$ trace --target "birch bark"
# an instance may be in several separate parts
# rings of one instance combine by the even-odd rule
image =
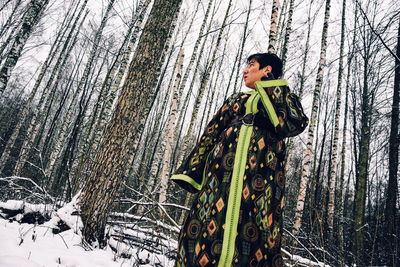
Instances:
[[[326,62],[327,36],[328,32],[330,9],[330,0],[326,0],[325,12],[323,28],[321,42],[321,48],[320,57],[316,80],[314,91],[312,106],[312,110],[310,118],[310,122],[308,128],[308,134],[306,146],[303,157],[302,170],[302,174],[298,196],[295,214],[295,221],[292,232],[295,236],[299,233],[302,222],[302,218],[304,207],[305,196],[308,183],[311,173],[311,159],[313,152],[313,143],[316,120],[320,98],[320,92],[323,80],[324,70]]]
[[[167,188],[171,166],[172,153],[173,148],[175,133],[175,128],[177,116],[178,101],[180,96],[178,91],[180,82],[181,80],[183,64],[184,54],[182,47],[179,52],[178,59],[178,68],[173,89],[173,93],[170,110],[168,118],[166,133],[166,139],[165,150],[162,168],[160,175],[161,178],[160,183],[160,192],[158,202],[162,203],[166,200],[166,196]]]
[[[271,53],[276,53],[277,47],[277,34],[278,28],[277,30],[278,22],[278,14],[279,4],[279,0],[273,0],[272,10],[271,15],[271,23],[270,28],[269,39],[268,52]]]
[[[327,220],[328,224],[328,236],[332,239],[333,229],[334,216],[335,194],[335,190],[337,166],[337,149],[339,130],[339,125],[341,106],[341,96],[343,69],[344,46],[345,36],[345,30],[346,0],[343,0],[342,7],[341,30],[341,36],[339,52],[339,59],[338,80],[336,96],[336,102],[334,122],[333,142],[332,147],[332,162],[330,176],[329,193],[328,212],[328,216]]]
[[[62,40],[73,18],[67,20],[67,15],[61,25],[62,30],[57,36],[54,42],[46,59],[42,65],[40,72],[36,80],[27,102],[23,107],[21,112],[19,115],[19,120],[17,125],[14,129],[13,133],[7,142],[6,146],[1,156],[0,161],[0,174],[4,168],[12,149],[19,134],[28,115],[31,110],[34,99],[39,88],[41,82],[59,50],[62,46],[61,40]],[[74,16],[76,9],[72,11],[72,8],[70,8],[73,17]]]
[[[58,70],[64,65],[71,52],[73,47],[76,42],[78,31],[74,34],[74,31],[77,24],[87,2],[86,0],[83,5],[66,39],[63,43],[63,47],[57,60],[55,64],[51,74],[43,90],[41,97],[39,101],[39,106],[33,116],[29,124],[28,132],[30,136],[24,140],[21,150],[19,154],[19,158],[17,163],[14,168],[13,173],[17,176],[21,174],[23,167],[29,156],[30,150],[33,149],[33,145],[36,138],[39,133],[39,129],[43,121],[45,110],[49,108],[52,96],[55,92],[57,80],[61,74]],[[34,86],[34,89],[40,86],[41,81],[43,77],[39,76]],[[54,84],[53,81],[57,73],[58,72],[58,78]],[[82,24],[85,19],[80,22],[82,26]]]

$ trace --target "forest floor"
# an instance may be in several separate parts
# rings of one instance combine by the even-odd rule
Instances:
[[[89,251],[85,250],[81,244],[81,238],[71,229],[54,235],[49,227],[42,225],[35,225],[15,222],[9,222],[8,220],[0,219],[0,234],[1,238],[0,247],[0,267],[50,267],[54,266],[61,267],[111,267],[138,266],[137,258],[126,259],[119,257],[108,247],[105,249],[96,249]],[[150,255],[146,251],[142,251],[137,255],[142,259],[149,259],[151,263],[145,264],[140,264],[140,266],[158,266],[171,266],[174,264],[163,256],[154,254]]]
[[[177,245],[176,240],[160,233],[156,233],[153,229],[126,222],[119,222],[115,220],[107,227],[108,243],[104,249],[90,247],[82,241],[80,230],[80,217],[74,215],[74,201],[71,202],[56,210],[51,205],[37,204],[32,204],[16,200],[9,200],[5,202],[0,201],[0,267],[118,267],[128,267],[145,266],[168,267],[174,265],[173,254]],[[296,255],[292,255],[282,248],[285,260],[285,266],[329,266],[321,262],[316,262]]]

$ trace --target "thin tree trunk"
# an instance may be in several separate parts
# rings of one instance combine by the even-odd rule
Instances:
[[[348,107],[348,95],[350,84],[351,63],[354,52],[354,45],[355,37],[353,37],[352,53],[349,57],[347,62],[348,66],[347,73],[346,86],[345,93],[346,91],[345,100],[345,104],[343,128],[342,144],[341,159],[341,168],[339,189],[338,196],[338,204],[337,211],[339,220],[338,225],[338,239],[339,253],[341,261],[341,266],[344,267],[344,223],[344,179],[346,163],[346,149],[347,129]]]
[[[167,129],[166,136],[165,137],[167,141],[165,145],[165,151],[163,161],[163,165],[160,176],[160,186],[159,203],[163,203],[166,199],[167,186],[169,178],[170,170],[170,166],[173,147],[174,142],[176,119],[179,95],[178,92],[178,88],[181,80],[183,63],[184,54],[183,53],[183,49],[181,49],[178,56],[179,60],[178,61],[178,70],[176,75],[175,82],[173,89],[173,93],[170,111],[168,118]]]
[[[271,53],[276,53],[277,37],[278,18],[279,0],[273,0],[272,10],[271,15],[271,21],[269,37],[268,52]]]
[[[294,10],[294,6],[295,0],[290,0],[289,5],[288,17],[286,25],[284,41],[281,55],[282,63],[282,72],[284,76],[285,70],[285,66],[287,58],[287,54],[291,32],[292,32],[292,23]]]
[[[235,78],[234,88],[234,92],[236,92],[238,77],[240,76],[239,73],[241,69],[240,68],[242,61],[243,52],[247,37],[247,31],[249,19],[250,14],[253,0],[249,0],[249,4],[246,17],[246,21],[244,27],[242,40],[240,49],[238,50],[240,51],[238,59],[237,70]],[[228,85],[229,87],[229,84]]]
[[[136,20],[134,29],[126,49],[125,50],[118,71],[115,78],[115,82],[111,86],[110,93],[102,107],[100,112],[99,119],[94,132],[89,143],[90,150],[88,154],[90,156],[85,158],[89,161],[95,158],[98,152],[99,146],[104,136],[104,132],[108,122],[112,113],[112,108],[119,89],[125,73],[128,67],[129,59],[132,52],[135,44],[140,32],[142,23],[147,9],[150,4],[151,0],[146,0],[143,4],[138,6],[138,17],[134,19]],[[91,161],[86,169],[89,173],[93,163]]]
[[[69,56],[76,41],[79,30],[74,34],[75,27],[79,20],[81,14],[86,4],[87,0],[86,0],[83,5],[66,40],[63,43],[63,47],[57,60],[47,83],[43,90],[39,103],[38,111],[34,114],[29,124],[28,132],[29,136],[24,141],[21,149],[19,155],[20,155],[16,165],[15,166],[13,172],[16,175],[20,175],[25,163],[28,159],[30,150],[33,149],[34,142],[37,138],[41,124],[45,122],[42,118],[44,115],[44,111],[50,107],[50,100],[55,92],[57,85],[62,73],[59,71],[65,64]],[[43,77],[39,76],[34,86],[34,88],[38,88]],[[58,76],[55,83],[53,85],[53,81],[57,72],[58,70]],[[86,17],[85,14],[85,18],[81,22],[81,26]],[[72,40],[71,45],[70,42],[71,38]]]
[[[197,73],[200,59],[202,58],[204,48],[208,35],[204,36],[206,37],[200,50],[198,59],[196,64],[193,63],[196,61],[197,55],[197,51],[201,42],[204,33],[204,29],[207,24],[208,17],[210,12],[213,1],[209,0],[207,8],[196,42],[188,65],[185,71],[179,90],[179,94],[182,95],[192,67],[194,65],[196,66],[194,72],[193,76],[193,80],[191,84],[187,94],[185,98],[182,102],[184,102],[180,105],[181,109],[178,118],[178,124],[176,134],[179,137],[175,140],[181,140],[183,125],[184,118],[186,113],[186,109],[192,92],[193,82]],[[175,159],[175,155],[179,143],[177,141],[175,145],[173,160],[174,159],[172,166],[174,167],[180,164],[180,162],[176,163]],[[211,22],[210,22],[205,32],[209,32],[211,26]],[[212,14],[211,21],[213,20],[214,16],[215,6],[214,6]],[[187,153],[181,150],[181,153]]]
[[[295,221],[293,229],[293,233],[295,236],[299,233],[302,221],[303,210],[304,208],[304,203],[308,181],[311,174],[310,172],[311,168],[311,157],[313,153],[313,147],[314,131],[316,123],[316,116],[318,111],[318,107],[320,98],[320,92],[323,80],[324,70],[326,62],[327,36],[328,32],[330,9],[330,0],[326,0],[325,14],[321,42],[321,49],[319,65],[317,73],[316,81],[313,98],[312,109],[308,131],[308,135],[307,139],[306,148],[304,152],[303,160],[303,164],[302,177],[301,177],[299,193],[297,198],[297,202],[295,216]]]
[[[339,53],[339,61],[338,80],[336,96],[336,102],[334,122],[334,127],[332,151],[332,166],[330,174],[329,196],[328,209],[328,216],[327,220],[328,224],[328,236],[331,240],[333,232],[334,214],[335,194],[335,190],[337,166],[337,147],[339,131],[339,125],[341,105],[341,93],[343,70],[344,41],[345,37],[345,28],[346,0],[343,0],[342,10],[341,31],[341,37]]]
[[[21,1],[22,0],[17,0],[14,6],[12,11],[7,20],[2,26],[0,30],[0,36],[4,36],[2,35],[5,34],[12,25],[13,19],[14,21],[16,20],[15,16],[17,12],[16,12],[19,7],[20,7]],[[7,45],[6,43],[5,45]],[[1,52],[0,54],[1,56]]]
[[[136,40],[136,34],[133,39],[132,33],[134,28],[141,24],[145,11],[149,4],[150,0],[145,1],[141,0],[131,20],[131,22],[124,40],[112,65],[107,74],[100,91],[97,102],[89,120],[89,125],[86,130],[82,147],[80,150],[74,171],[73,177],[75,181],[73,192],[75,193],[78,188],[79,188],[85,172],[90,169],[89,167],[91,163],[84,160],[90,160],[91,157],[86,156],[96,150],[93,146],[94,138],[100,138],[109,115],[112,104],[114,101],[116,92],[126,68],[129,55]],[[113,86],[113,78],[117,77],[115,86]]]

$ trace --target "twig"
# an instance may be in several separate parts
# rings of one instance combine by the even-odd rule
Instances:
[[[400,63],[400,59],[397,56],[386,44],[382,37],[376,31],[371,24],[366,14],[362,8],[360,2],[359,4],[358,0],[354,0],[358,6],[361,12],[365,18],[369,27],[370,27],[373,33],[377,36],[384,46],[396,60]]]
[[[319,262],[318,260],[311,251],[307,249],[307,247],[300,242],[298,238],[294,236],[291,232],[284,228],[284,231],[289,234],[292,238],[294,238],[297,242],[298,243],[312,256],[315,261]]]

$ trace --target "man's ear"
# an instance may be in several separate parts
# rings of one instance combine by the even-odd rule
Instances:
[[[264,67],[264,72],[266,77],[268,75],[266,73],[272,72],[272,67],[270,65],[266,65],[268,66]]]

